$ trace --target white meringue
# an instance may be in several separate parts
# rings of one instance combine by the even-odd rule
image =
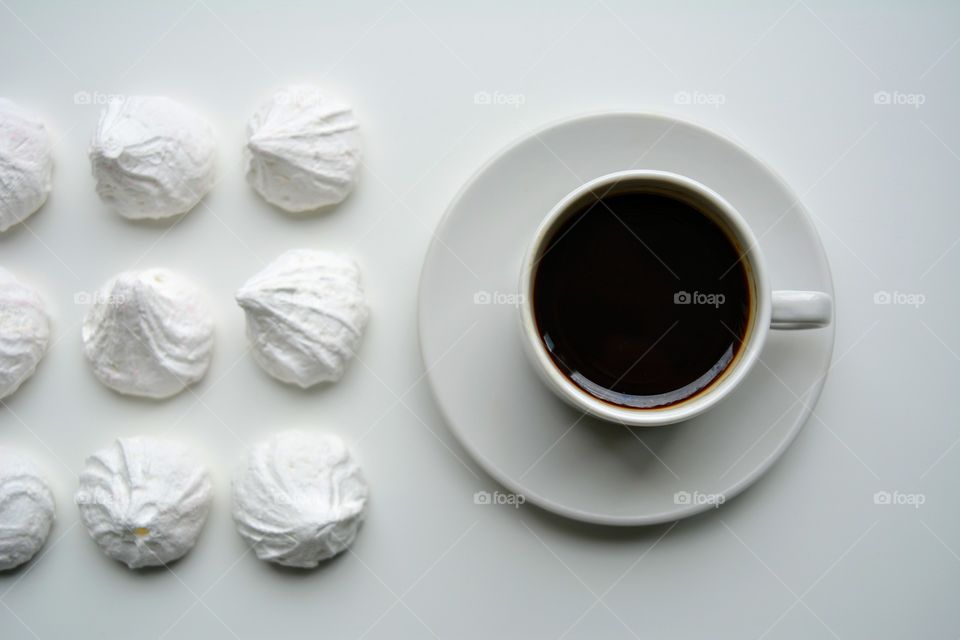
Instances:
[[[233,482],[233,514],[240,534],[253,548],[260,559],[291,567],[310,568],[348,548],[353,543],[364,515],[368,496],[368,487],[360,469],[341,439],[334,435],[287,431],[254,445]]]
[[[103,111],[89,151],[97,191],[101,198],[121,215],[129,219],[164,218],[184,213],[193,208],[213,186],[216,142],[213,131],[209,124],[194,112],[167,97],[132,96],[125,99],[111,101]]]
[[[182,557],[194,547],[208,515],[212,499],[212,486],[207,470],[186,448],[177,443],[146,437],[119,438],[110,448],[97,452],[88,458],[79,479],[79,488],[75,497],[81,520],[94,540],[108,556],[125,564],[131,569],[167,564]]]
[[[0,448],[0,571],[9,570],[30,560],[45,544],[54,521],[55,507],[53,495],[41,471],[32,461],[10,450]]]
[[[357,122],[350,107],[327,96],[314,86],[296,85],[275,93],[255,111],[248,124],[248,141],[246,147],[247,181],[269,203],[291,212],[304,212],[335,204],[344,200],[355,187],[360,159],[360,139]]]
[[[347,364],[359,346],[370,313],[361,287],[359,269],[353,261],[335,253],[305,249],[286,251],[250,279],[237,291],[235,298],[246,314],[247,333],[255,360],[271,375],[279,380],[305,388],[324,381],[338,381],[343,375]]]
[[[43,301],[33,289],[20,282],[6,270],[0,268],[0,400],[14,393],[26,379],[32,375],[47,349],[50,333],[50,321]]]
[[[120,393],[155,398],[165,398],[178,393],[204,376],[212,358],[213,320],[201,293],[191,282],[165,269],[122,272],[103,285],[95,295],[82,327],[84,353],[91,363],[95,374],[105,385]]]
[[[43,205],[52,189],[52,142],[44,124],[7,99],[0,98],[0,232],[29,217]]]

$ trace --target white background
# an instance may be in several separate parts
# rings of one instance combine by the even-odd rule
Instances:
[[[0,407],[0,443],[29,453],[49,470],[58,500],[58,521],[41,559],[0,578],[0,638],[257,638],[270,637],[615,638],[650,637],[956,638],[960,632],[960,520],[958,507],[960,328],[956,321],[960,226],[960,94],[960,4],[786,0],[762,3],[515,2],[254,2],[202,0],[96,3],[0,0],[0,93],[41,114],[57,136],[55,192],[40,213],[0,237],[0,263],[40,289],[53,310],[55,341],[35,377]],[[439,419],[422,376],[414,316],[419,268],[433,228],[456,190],[485,159],[523,133],[559,118],[603,109],[653,110],[681,115],[735,138],[782,174],[814,214],[834,270],[839,315],[835,362],[814,418],[767,477],[723,508],[675,525],[626,530],[577,525],[532,508],[474,505],[473,492],[497,488],[463,453]],[[292,425],[329,429],[344,435],[362,461],[374,492],[369,517],[351,553],[307,573],[274,569],[246,552],[229,516],[229,472],[249,441]],[[105,558],[78,524],[72,494],[84,457],[119,435],[167,433],[206,452],[216,483],[216,505],[196,550],[169,569],[135,573]],[[281,251],[298,245],[351,252],[362,265],[374,316],[358,359],[338,386],[302,392],[277,383],[260,371],[247,353],[242,314],[231,299],[235,288]],[[95,381],[80,352],[79,323],[86,308],[73,301],[122,269],[167,266],[192,276],[216,306],[217,337],[215,360],[204,382],[166,403],[144,402],[115,395]],[[171,94],[206,114],[220,132],[220,181],[204,203],[176,224],[132,224],[103,209],[94,192],[85,151],[101,107],[74,102],[75,94]],[[240,157],[245,119],[270,90],[307,79],[351,100],[363,127],[366,163],[359,189],[343,206],[317,217],[296,220],[266,205],[245,185]],[[874,504],[877,490],[922,495],[923,506]],[[873,303],[878,291],[923,294],[922,306]],[[878,90],[903,100],[924,104],[875,104]],[[490,92],[494,105],[475,104],[477,92]],[[678,91],[695,97],[678,105]]]

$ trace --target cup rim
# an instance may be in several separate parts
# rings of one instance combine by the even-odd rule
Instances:
[[[609,173],[589,181],[573,190],[558,202],[542,220],[529,245],[522,264],[519,291],[519,307],[525,350],[541,377],[559,397],[575,407],[598,418],[627,426],[660,426],[684,421],[703,413],[724,399],[739,385],[756,363],[770,329],[772,295],[764,260],[754,234],[744,219],[731,204],[713,190],[692,178],[668,171],[644,169],[632,169]],[[595,397],[572,382],[557,366],[547,351],[537,331],[532,305],[532,294],[535,269],[542,246],[564,214],[568,213],[572,205],[589,193],[605,186],[632,181],[655,182],[675,187],[699,197],[709,203],[736,238],[752,285],[751,319],[743,346],[727,370],[705,390],[675,404],[663,407],[633,408],[614,405]]]

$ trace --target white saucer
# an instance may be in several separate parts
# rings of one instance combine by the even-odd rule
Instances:
[[[734,394],[704,416],[671,426],[630,429],[585,417],[556,398],[542,383],[523,354],[517,310],[510,302],[517,288],[521,258],[540,220],[563,196],[586,181],[611,172],[632,168],[669,170],[696,179],[728,199],[754,229],[768,264],[773,288],[815,290],[834,294],[826,255],[811,220],[788,187],[770,169],[730,141],[696,125],[654,114],[612,113],[575,118],[545,128],[512,145],[483,166],[460,191],[441,222],[426,257],[420,283],[419,324],[421,347],[430,386],[451,430],[481,466],[507,488],[543,508],[574,519],[613,525],[655,524],[690,516],[731,498],[757,480],[778,459],[801,429],[820,393],[831,357],[835,328],[772,332],[758,364]]]

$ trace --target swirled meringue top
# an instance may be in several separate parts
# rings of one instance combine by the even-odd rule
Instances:
[[[55,507],[53,495],[41,471],[32,461],[9,449],[0,448],[0,571],[11,569],[28,561],[41,549],[48,537],[55,516]]]
[[[255,112],[248,123],[248,139],[246,149],[248,182],[265,199],[274,205],[291,212],[304,212],[335,204],[344,200],[355,187],[361,155],[357,121],[349,107],[310,85],[296,85],[278,92],[265,101]]]
[[[53,163],[51,138],[44,124],[39,120],[9,100],[0,98],[0,232],[29,217],[43,205],[52,189],[52,175]]]
[[[335,253],[305,249],[298,249],[285,252],[244,284],[236,293],[236,300],[246,314],[247,331],[256,361],[271,375],[280,380],[306,388],[323,381],[338,381],[343,375],[347,364],[358,348],[369,316],[369,311],[361,284],[359,267],[350,259]]]
[[[353,543],[365,512],[368,496],[368,488],[360,468],[341,439],[335,435],[310,433],[303,431],[286,431],[257,444],[249,452],[233,483],[233,514],[240,534],[253,547],[259,558],[286,566],[309,568],[343,551]]]
[[[95,293],[82,327],[83,350],[99,380],[119,393],[164,399],[177,393],[204,377],[211,361],[213,341],[213,321],[201,292],[189,281],[166,269],[148,269],[141,271],[128,271],[115,276]]]
[[[36,291],[22,283],[6,270],[0,268],[0,400],[14,393],[26,379],[32,375],[47,349],[50,333],[50,323],[45,304]]]
[[[211,483],[207,470],[190,451],[178,443],[146,437],[119,438],[113,445],[90,456],[81,473],[76,499],[82,521],[93,539],[108,556],[125,564],[130,568],[164,565],[181,557],[194,547],[208,515],[212,497]]]
[[[90,147],[89,154],[97,191],[102,200],[124,217],[132,219],[159,219],[185,213],[194,207],[213,186],[216,144],[212,127],[197,114],[174,100],[161,96],[131,96],[111,101],[104,109]]]

